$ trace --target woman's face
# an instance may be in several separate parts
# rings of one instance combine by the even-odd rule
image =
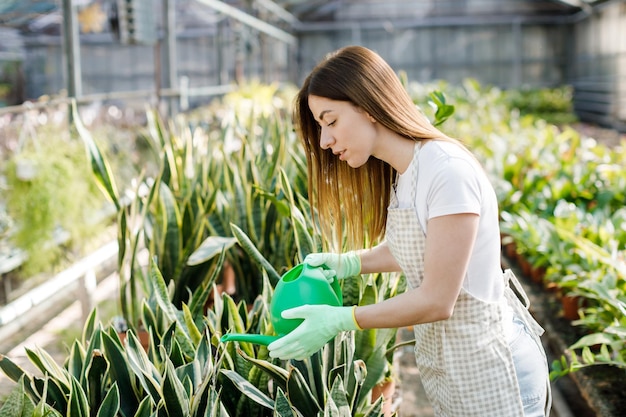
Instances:
[[[321,128],[320,139],[320,145],[322,149],[329,149],[343,161],[353,168],[357,168],[365,164],[373,152],[376,136],[375,121],[365,111],[349,102],[332,100],[327,98],[311,95],[308,99],[309,107],[315,119]]]

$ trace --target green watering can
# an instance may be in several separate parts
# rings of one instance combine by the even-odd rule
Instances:
[[[338,280],[334,279],[329,283],[321,267],[314,267],[303,263],[294,267],[283,275],[274,289],[274,294],[270,304],[270,316],[276,335],[242,334],[230,333],[222,336],[221,342],[238,341],[267,345],[294,330],[303,320],[299,319],[284,319],[281,315],[284,310],[307,304],[324,304],[334,306],[343,306],[343,299]]]

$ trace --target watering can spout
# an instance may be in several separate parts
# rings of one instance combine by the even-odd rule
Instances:
[[[235,341],[242,342],[246,342],[258,344],[267,346],[274,341],[279,339],[279,336],[266,335],[254,334],[240,334],[230,333],[222,336],[220,340],[222,343]]]

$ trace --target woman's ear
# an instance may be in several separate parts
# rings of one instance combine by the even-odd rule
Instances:
[[[372,123],[376,123],[376,119],[368,113],[366,112],[367,117]]]

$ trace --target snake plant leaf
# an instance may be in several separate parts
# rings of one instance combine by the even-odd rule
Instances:
[[[292,224],[295,230],[294,237],[295,235],[296,245],[300,259],[304,259],[307,254],[314,251],[315,245],[312,237],[308,230],[306,221],[304,216],[297,206],[294,199],[294,194],[285,170],[281,168],[280,173],[281,186],[285,192],[286,197],[289,202],[290,208],[290,216]]]
[[[93,410],[100,405],[107,389],[105,382],[106,372],[108,368],[108,364],[102,353],[99,349],[93,349],[90,360],[86,362],[83,378],[87,381],[83,385],[88,396],[88,402]]]
[[[116,382],[121,393],[124,393],[120,402],[120,408],[123,414],[127,416],[133,415],[137,409],[139,402],[134,387],[134,382],[131,377],[131,373],[127,359],[119,342],[119,338],[116,342],[108,333],[103,332],[102,337],[105,356],[109,364],[109,375],[112,382]]]
[[[143,388],[153,399],[156,404],[161,399],[160,391],[160,386],[161,378],[160,373],[149,359],[139,341],[132,330],[128,330],[127,335],[128,346],[125,351],[129,368],[131,369]]]
[[[69,356],[67,360],[67,369],[70,375],[76,378],[80,382],[81,379],[85,379],[82,376],[82,372],[84,367],[85,357],[85,352],[83,347],[79,340],[75,339],[71,346]]]
[[[237,243],[237,239],[233,237],[209,236],[201,244],[189,257],[187,261],[187,265],[198,265],[208,261],[223,251],[227,250]]]
[[[159,266],[154,256],[150,262],[150,280],[152,287],[152,291],[156,301],[168,320],[168,321],[173,322],[177,321],[177,311],[170,301],[169,296],[168,289]]]
[[[202,335],[199,329],[194,321],[194,319],[190,310],[185,303],[182,306],[183,310],[184,318],[185,323],[189,332],[190,337],[193,344],[196,345],[201,341]]]
[[[211,293],[214,289],[214,285],[224,263],[226,252],[222,251],[211,276],[206,280],[199,287],[192,295],[191,300],[189,303],[189,310],[194,321],[203,317],[206,303]],[[196,324],[200,327],[200,322]],[[215,304],[215,296],[214,298],[214,306]]]
[[[18,383],[11,392],[6,400],[0,409],[0,417],[31,417],[35,411],[35,406],[25,391],[25,380],[23,375],[18,379]]]
[[[46,396],[41,397],[34,410],[31,417],[64,417],[60,412],[53,408],[48,404],[46,402]],[[47,392],[47,387],[44,382],[44,393]]]
[[[19,381],[21,377],[26,375],[27,378],[31,378],[24,369],[23,369],[9,358],[2,354],[0,354],[0,368],[9,378],[15,382]]]
[[[299,372],[300,375],[304,378],[304,382],[316,400],[317,404],[324,404],[326,391],[327,391],[324,379],[322,377],[323,367],[321,351],[318,351],[306,360],[298,361],[295,360],[290,362],[290,366]]]
[[[154,311],[151,307],[147,299],[142,300],[141,312],[141,316],[142,322],[144,327],[148,329],[159,329],[159,323],[157,319]]]
[[[81,377],[79,381],[83,387],[86,387],[87,370],[96,352],[101,356],[102,343],[101,336],[102,329],[100,324],[97,324],[85,326],[92,329],[88,333],[83,329],[83,344],[87,346],[85,350],[85,359],[83,363],[83,368],[80,373]]]
[[[85,393],[77,379],[73,376],[70,375],[71,383],[71,388],[69,396],[68,405],[68,416],[77,417],[89,417],[89,406],[87,402],[87,398]]]
[[[41,396],[34,391],[31,385],[32,377],[24,370],[14,362],[4,355],[0,354],[0,368],[9,378],[15,382],[19,382],[22,378],[29,383],[25,383],[25,389],[28,395],[32,398],[38,398]],[[45,389],[43,392],[45,393]]]
[[[170,322],[175,322],[178,324],[175,329],[177,341],[178,341],[186,356],[192,357],[194,348],[189,336],[188,331],[183,321],[179,319],[177,310],[169,300],[168,291],[164,280],[155,259],[153,258],[150,265],[150,276],[153,292],[157,303]]]
[[[110,199],[118,211],[122,209],[119,199],[118,192],[111,169],[107,161],[89,132],[84,125],[78,113],[76,101],[72,99],[72,112],[74,124],[80,137],[84,143],[88,158],[90,162],[92,170],[98,185],[106,196]]]
[[[366,394],[370,392],[376,384],[378,384],[382,379],[388,366],[388,362],[385,355],[386,351],[386,346],[379,346],[373,351],[371,353],[369,357],[363,358],[367,366],[367,374],[362,386],[362,393]]]
[[[182,381],[186,389],[188,397],[191,399],[195,394],[194,392],[198,386],[200,386],[202,382],[202,366],[197,360],[194,360],[176,368],[175,369],[178,379]]]
[[[283,390],[279,387],[277,391],[274,412],[273,417],[297,417],[297,415],[292,408],[292,407]]]
[[[116,383],[113,383],[98,410],[96,417],[116,417],[120,409],[120,402],[119,391]]]
[[[303,376],[297,368],[291,367],[287,385],[287,394],[294,407],[305,416],[315,416],[323,410],[315,397],[311,391],[309,386]]]
[[[153,406],[151,397],[146,396],[139,405],[135,414],[129,414],[130,416],[137,417],[157,417],[157,411],[153,412]]]
[[[63,415],[66,415],[69,392],[67,393],[59,386],[58,381],[53,378],[47,377],[44,379],[33,377],[32,384],[34,388],[38,393],[40,398],[44,399]]]
[[[198,363],[202,364],[203,368],[202,372],[210,373],[211,365],[215,364],[213,360],[212,348],[209,342],[209,338],[207,334],[208,330],[209,329],[205,329],[205,333],[200,341],[197,345],[195,355],[195,359]]]
[[[189,398],[185,389],[182,383],[178,378],[172,362],[167,357],[165,360],[165,371],[162,383],[162,397],[167,413],[168,417],[187,417],[190,415],[189,404]]]
[[[226,369],[223,369],[219,371],[228,378],[244,395],[258,404],[259,404],[270,409],[274,409],[274,401],[256,387],[249,382],[242,376],[238,373],[234,371]]]
[[[191,417],[229,417],[229,416],[220,400],[220,397],[211,384],[209,378],[205,378],[202,385],[199,389],[199,394],[192,399]]]
[[[280,276],[269,262],[263,256],[254,245],[250,239],[241,228],[231,222],[231,229],[234,235],[245,252],[267,272],[272,285],[276,285],[280,279]]]
[[[233,299],[228,294],[224,293],[223,296],[224,306],[222,318],[222,328],[233,333],[246,333],[248,330],[241,315],[239,314],[239,310]],[[245,342],[241,342],[240,345],[243,350],[250,356],[254,356],[254,349],[250,343]],[[227,347],[231,349],[231,346]]]
[[[93,335],[97,326],[97,308],[93,308],[83,326],[81,337],[81,341],[83,346],[88,345],[91,341]]]
[[[240,349],[237,349],[237,353],[260,369],[267,373],[281,389],[285,390],[287,385],[287,381],[289,377],[289,372],[284,368],[274,364],[266,360],[258,359],[248,355]]]
[[[169,360],[173,362],[174,366],[181,366],[186,362],[185,355],[178,340],[177,333],[177,327],[178,327],[176,323],[172,323],[171,327],[170,327],[166,333],[166,335],[169,335],[169,343],[163,343],[159,346],[165,347],[168,355]]]
[[[47,351],[37,347],[35,349],[25,348],[27,355],[31,361],[44,375],[48,374],[57,381],[59,382],[60,386],[66,394],[69,394],[71,382],[67,371],[57,364]]]
[[[384,416],[383,409],[382,410],[383,404],[383,398],[384,397],[380,396],[369,409],[363,416],[364,417],[379,417]]]
[[[178,275],[179,269],[180,258],[183,248],[182,233],[181,228],[182,220],[180,210],[177,204],[175,196],[169,186],[163,182],[159,183],[158,201],[159,209],[156,214],[156,222],[152,242],[156,247],[156,253],[160,255],[159,260],[159,267],[163,275],[169,280]]]
[[[260,197],[262,197],[267,200],[271,202],[281,216],[285,217],[289,216],[290,210],[289,203],[279,198],[275,193],[264,190],[258,186],[256,191]]]
[[[334,381],[327,399],[324,411],[325,415],[334,416],[352,415],[347,395],[342,378],[339,376]]]

